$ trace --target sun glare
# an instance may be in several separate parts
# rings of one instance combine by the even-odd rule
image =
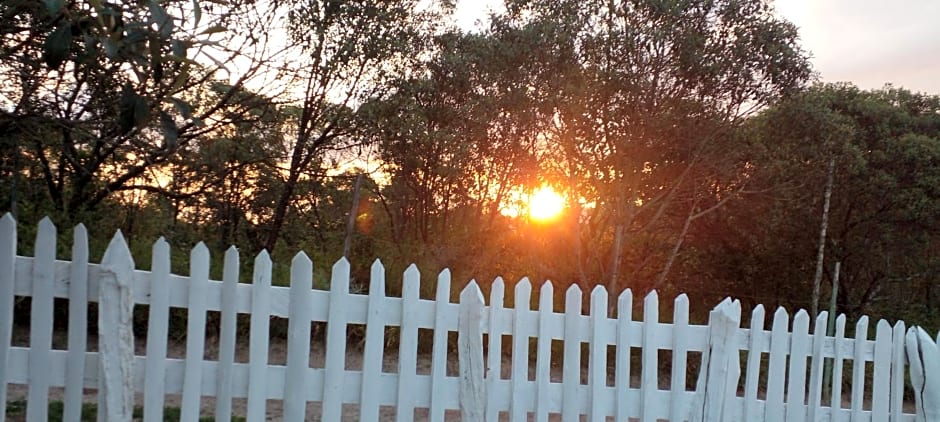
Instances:
[[[529,216],[532,220],[540,222],[546,222],[556,219],[563,211],[565,202],[562,196],[549,186],[542,186],[530,195],[528,199],[528,206]]]

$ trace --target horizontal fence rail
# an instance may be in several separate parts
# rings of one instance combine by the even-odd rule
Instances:
[[[85,227],[76,227],[71,261],[55,260],[56,229],[47,218],[39,224],[34,257],[16,256],[16,224],[8,214],[0,220],[0,377],[0,422],[6,415],[8,384],[28,385],[26,419],[46,420],[50,387],[63,387],[66,421],[80,414],[83,388],[98,388],[99,411],[118,421],[132,411],[135,393],[142,393],[144,421],[162,421],[166,395],[180,395],[182,420],[197,420],[203,397],[215,397],[214,417],[230,420],[233,399],[245,399],[247,420],[263,420],[269,412],[267,399],[282,400],[284,420],[299,421],[316,416],[328,421],[344,419],[344,404],[357,406],[360,420],[380,420],[380,406],[394,406],[397,421],[414,420],[416,408],[427,409],[427,419],[497,420],[504,413],[511,421],[542,420],[559,413],[564,421],[588,420],[693,421],[913,421],[920,416],[905,411],[906,325],[877,321],[871,340],[868,317],[859,318],[849,338],[844,314],[836,318],[834,336],[825,335],[826,312],[813,319],[803,310],[792,317],[782,308],[775,311],[767,328],[763,306],[754,308],[747,328],[742,328],[740,303],[728,299],[713,309],[708,326],[689,324],[689,299],[684,295],[675,298],[670,322],[662,322],[656,291],[642,299],[642,318],[633,318],[634,299],[629,289],[610,299],[602,286],[589,292],[589,313],[582,314],[584,292],[575,284],[564,291],[564,312],[554,311],[556,291],[550,281],[534,287],[525,277],[512,287],[513,306],[505,306],[506,285],[499,277],[491,284],[488,303],[476,282],[467,283],[454,304],[449,270],[439,273],[434,300],[420,298],[420,273],[413,264],[402,274],[402,297],[386,297],[385,269],[378,260],[372,266],[368,294],[349,293],[350,265],[344,258],[333,264],[329,290],[313,289],[313,262],[301,252],[292,261],[289,287],[271,286],[272,262],[265,251],[254,259],[252,283],[239,283],[239,256],[234,247],[225,252],[222,282],[209,279],[209,250],[201,243],[190,252],[190,276],[171,275],[169,245],[162,238],[154,244],[150,271],[137,270],[120,232],[114,237],[100,265],[89,262]],[[169,309],[187,309],[185,358],[167,358]],[[11,346],[14,297],[30,297],[29,347]],[[269,364],[270,317],[288,318],[286,364]],[[68,299],[68,349],[52,349],[54,298]],[[135,356],[131,328],[134,305],[148,305],[146,353]],[[323,367],[311,367],[311,323],[326,323]],[[398,329],[397,372],[383,371],[387,326]],[[89,351],[86,334],[89,302],[99,302],[98,351]],[[236,337],[239,314],[250,315],[247,362],[235,362],[236,348],[247,340]],[[347,345],[348,326],[364,324],[365,338],[362,348]],[[417,351],[420,329],[433,330],[429,357]],[[206,339],[206,312],[219,312],[218,334]],[[348,354],[362,356],[361,369],[347,369]],[[308,402],[321,402],[320,415],[307,415]],[[430,360],[430,373],[418,373],[418,359]],[[915,394],[919,413],[931,405]],[[608,316],[608,301],[616,300],[616,317]],[[458,362],[457,376],[448,373],[448,362]],[[216,361],[204,357],[209,346],[217,351]],[[831,366],[831,382],[825,384],[825,366]],[[447,334],[457,333],[456,349]]]

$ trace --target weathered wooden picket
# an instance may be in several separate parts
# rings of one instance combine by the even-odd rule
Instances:
[[[290,287],[271,286],[271,261],[264,251],[255,258],[252,284],[238,283],[239,257],[234,247],[225,253],[223,281],[209,280],[209,251],[201,243],[192,250],[190,276],[171,275],[169,246],[162,238],[153,245],[151,271],[138,271],[120,233],[114,237],[100,265],[89,263],[85,228],[75,228],[71,261],[56,260],[56,229],[48,219],[39,224],[34,257],[16,256],[16,224],[8,214],[0,220],[0,381],[0,421],[4,420],[8,384],[28,384],[27,420],[46,420],[49,387],[65,387],[64,404],[65,420],[78,420],[83,388],[99,389],[99,412],[109,420],[129,420],[135,393],[143,393],[144,421],[162,421],[165,395],[182,394],[182,420],[197,420],[202,396],[216,396],[216,420],[230,420],[233,398],[247,398],[247,420],[265,420],[267,399],[283,400],[283,420],[300,421],[312,416],[327,421],[343,420],[343,404],[357,405],[361,421],[378,421],[380,406],[394,406],[398,421],[414,420],[416,408],[428,408],[428,420],[440,421],[460,414],[464,420],[495,421],[505,412],[511,421],[542,420],[559,413],[564,421],[636,418],[641,421],[914,421],[917,415],[903,412],[906,364],[904,323],[877,322],[874,340],[869,340],[868,317],[859,318],[852,339],[845,336],[846,318],[837,317],[835,337],[824,336],[827,314],[813,320],[802,310],[792,320],[784,309],[775,311],[770,331],[764,329],[764,308],[755,308],[748,328],[742,328],[740,303],[728,299],[715,308],[708,325],[689,325],[687,296],[676,297],[671,322],[661,322],[655,291],[644,298],[642,319],[633,319],[633,295],[628,289],[617,297],[617,318],[608,317],[608,293],[601,287],[590,292],[590,315],[582,315],[582,291],[575,285],[566,290],[564,313],[554,312],[553,284],[544,282],[538,292],[538,309],[530,309],[531,283],[524,278],[514,286],[514,308],[504,308],[505,285],[500,278],[492,284],[488,307],[474,281],[462,290],[459,303],[452,303],[449,271],[439,273],[435,300],[419,298],[420,274],[413,265],[404,272],[402,298],[385,296],[385,269],[375,261],[367,295],[349,293],[349,264],[343,258],[333,266],[330,291],[312,289],[313,263],[301,252],[292,261]],[[167,358],[168,308],[188,308],[185,359]],[[11,347],[14,296],[31,296],[29,347]],[[268,364],[270,316],[289,317],[286,365]],[[69,298],[68,350],[52,350],[54,298]],[[150,304],[145,356],[134,356],[131,325],[134,304]],[[204,360],[206,311],[221,312],[217,361]],[[327,322],[324,367],[310,367],[311,322]],[[399,327],[398,372],[382,372],[385,327]],[[235,362],[236,314],[250,314],[249,362]],[[99,302],[99,351],[86,351],[87,302]],[[433,329],[430,374],[418,374],[418,329]],[[365,324],[364,350],[347,350],[347,325]],[[551,368],[552,341],[562,341],[563,356],[560,381]],[[695,389],[686,388],[687,363],[691,354],[701,368]],[[823,360],[833,363],[831,396],[823,397]],[[346,369],[346,353],[363,353],[362,370]],[[459,376],[447,375],[447,361],[458,354]],[[306,415],[307,402],[322,402],[322,415]],[[458,332],[458,350],[448,350],[449,332]],[[511,336],[511,351],[503,353],[503,336]],[[671,351],[670,362],[660,362],[660,351]],[[662,379],[661,366],[669,367],[669,379]]]

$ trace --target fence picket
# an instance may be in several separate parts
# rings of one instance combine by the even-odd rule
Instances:
[[[489,322],[487,358],[487,367],[485,378],[487,396],[485,418],[489,421],[498,421],[499,411],[497,404],[497,390],[496,386],[501,377],[502,343],[501,333],[503,329],[500,316],[504,308],[504,299],[505,287],[502,277],[497,277],[491,285],[490,298],[488,317]]]
[[[325,370],[322,405],[322,421],[341,420],[343,407],[343,387],[345,375],[347,331],[347,314],[349,291],[350,266],[345,257],[341,257],[333,266],[331,276],[326,345]]]
[[[183,396],[181,404],[181,420],[195,420],[199,419],[202,385],[202,370],[204,359],[206,312],[207,308],[206,299],[208,288],[208,281],[210,262],[210,255],[207,246],[200,241],[191,251],[190,264],[190,276],[187,317],[187,330],[185,368],[183,387]]]
[[[630,388],[630,379],[631,375],[630,360],[631,351],[630,344],[632,317],[633,299],[631,289],[626,289],[620,293],[618,298],[617,319],[617,341],[615,362],[615,388],[618,399],[616,405],[616,420],[621,421],[633,416],[630,411],[630,407],[627,399]]]
[[[865,343],[867,342],[868,320],[868,316],[862,316],[856,324],[854,347],[853,370],[852,381],[851,400],[852,404],[851,409],[851,422],[858,422],[862,420],[863,416],[863,395],[865,387],[865,362],[864,357]]]
[[[582,300],[582,292],[578,284],[573,284],[566,290],[565,311],[565,320],[563,348],[562,401],[562,421],[567,422],[576,421],[579,417],[579,408],[578,391],[580,386],[581,372],[581,342],[578,338],[579,321],[581,316]]]
[[[809,392],[806,421],[815,421],[821,410],[824,359],[822,353],[828,319],[828,312],[824,311],[817,316],[813,330],[811,361],[809,385]]]
[[[368,297],[365,346],[363,353],[363,374],[360,413],[362,419],[367,421],[378,420],[379,412],[379,403],[378,399],[380,391],[379,381],[382,371],[385,324],[382,310],[386,302],[385,289],[385,270],[380,260],[376,259],[371,268],[371,276]]]
[[[486,397],[484,378],[483,345],[482,336],[483,336],[482,323],[484,308],[484,301],[482,293],[475,281],[471,281],[461,292],[459,305],[458,358],[461,375],[459,383],[459,399],[461,410],[461,420],[469,422],[483,422],[485,417]]]
[[[52,342],[53,316],[53,295],[56,241],[56,228],[47,216],[40,221],[35,244],[35,259],[33,266],[32,298],[30,316],[30,332],[29,373],[30,381],[28,389],[27,420],[48,420],[48,397],[51,375],[48,364]]]
[[[7,395],[8,373],[5,369],[8,365],[8,358],[11,345],[13,322],[14,292],[17,239],[16,223],[11,214],[6,212],[0,220],[0,368],[4,369],[0,373],[0,422],[4,422],[6,417],[7,409],[6,399]]]
[[[744,388],[744,406],[742,420],[747,421],[757,420],[760,414],[760,404],[757,397],[760,368],[763,352],[761,352],[766,346],[766,333],[763,329],[764,325],[765,313],[763,305],[757,305],[752,312],[748,333],[748,354],[746,366],[746,376]]]
[[[127,245],[119,230],[113,237],[104,254],[98,283],[99,305],[99,374],[103,382],[103,388],[99,392],[99,398],[103,398],[103,406],[98,408],[98,417],[107,421],[122,420],[130,420],[133,412],[134,393],[133,389],[134,343],[132,327],[133,315],[132,285],[131,281],[135,266]]]
[[[414,419],[415,399],[414,395],[416,390],[417,378],[416,360],[418,337],[418,307],[420,288],[420,273],[413,263],[404,273],[402,292],[402,301],[399,354],[398,358],[399,364],[397,406],[396,413],[398,422],[410,421]]]
[[[686,386],[687,352],[689,309],[688,297],[683,293],[674,299],[673,338],[671,376],[671,399],[669,415],[671,421],[679,421],[688,410],[684,403]]]
[[[551,380],[550,379],[551,347],[551,337],[549,333],[549,327],[553,310],[553,287],[550,281],[546,281],[540,288],[539,306],[538,315],[539,320],[538,327],[536,369],[536,409],[535,416],[536,422],[547,422],[549,417]]]
[[[653,346],[659,323],[658,293],[654,290],[649,293],[644,300],[642,340],[643,347],[641,354],[642,358],[640,388],[641,399],[640,410],[640,422],[653,422],[657,420],[653,409],[658,403],[652,396],[658,388],[658,349]]]
[[[872,389],[872,401],[871,414],[872,420],[879,421],[887,421],[889,416],[890,386],[891,366],[892,330],[890,324],[886,321],[882,319],[877,323],[876,330],[874,350]]]
[[[891,378],[890,405],[892,421],[901,421],[903,417],[903,401],[905,373],[904,374],[905,358],[904,348],[906,328],[904,321],[897,321],[893,328],[892,339]]]
[[[840,314],[836,320],[836,327],[834,341],[834,353],[831,392],[830,405],[830,422],[838,422],[843,420],[842,407],[842,387],[844,358],[843,345],[845,342],[844,334],[845,332],[846,318],[844,314]]]
[[[589,366],[590,408],[589,421],[606,421],[608,403],[612,402],[615,397],[608,394],[607,383],[607,344],[604,340],[607,336],[607,320],[608,300],[606,288],[598,284],[591,292],[591,308],[590,312],[591,324],[591,334]]]
[[[784,420],[785,413],[784,402],[784,387],[786,379],[786,362],[788,346],[788,325],[789,315],[781,306],[775,313],[771,332],[771,336],[767,392],[764,417],[767,422],[779,422]]]
[[[287,360],[284,394],[284,420],[291,422],[300,422],[305,420],[307,383],[309,371],[311,319],[311,303],[310,296],[312,292],[313,266],[311,261],[303,251],[293,257],[290,273],[290,285]]]
[[[739,353],[734,340],[734,336],[740,326],[741,309],[738,301],[726,298],[710,312],[708,323],[708,336],[706,348],[703,353],[702,367],[697,382],[697,391],[690,418],[693,422],[704,421],[721,421],[731,419],[735,394],[740,374]]]
[[[522,422],[527,420],[527,409],[531,407],[533,400],[528,376],[529,360],[529,337],[525,331],[526,318],[530,313],[531,284],[527,278],[523,278],[515,285],[514,296],[513,336],[512,359],[512,386],[510,410],[510,422]]]
[[[266,420],[266,403],[268,392],[268,380],[267,376],[269,347],[270,301],[272,263],[267,250],[262,250],[256,257],[254,261],[251,291],[251,305],[248,386],[246,419],[252,421]]]
[[[225,253],[223,268],[223,283],[221,295],[220,329],[217,374],[218,373],[215,416],[216,420],[227,421],[232,420],[232,390],[237,322],[235,307],[236,293],[239,276],[239,268],[240,264],[238,250],[232,245]]]
[[[69,265],[69,289],[68,354],[66,367],[65,394],[63,406],[63,420],[77,420],[81,419],[82,397],[84,380],[85,356],[87,349],[87,324],[88,290],[87,279],[88,271],[88,248],[87,231],[84,225],[80,224],[74,227],[71,263]]]
[[[145,370],[144,401],[144,422],[162,422],[164,418],[165,382],[165,372],[167,350],[169,301],[170,249],[169,245],[162,236],[152,246],[150,289],[150,298],[146,352],[147,358]]]
[[[786,422],[800,422],[805,421],[806,417],[805,399],[806,395],[806,366],[810,348],[808,329],[809,329],[809,316],[807,312],[801,309],[794,317],[789,360],[789,366],[788,383],[786,395]]]
[[[435,300],[434,331],[432,343],[431,384],[431,400],[429,421],[444,421],[446,393],[447,344],[448,331],[446,324],[447,312],[449,311],[451,278],[450,271],[446,269],[439,273]]]

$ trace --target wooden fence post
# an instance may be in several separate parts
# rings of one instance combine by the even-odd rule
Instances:
[[[940,420],[940,350],[934,340],[920,327],[911,327],[907,332],[906,338],[908,359],[910,363],[911,382],[915,392],[916,414],[916,422],[923,422]]]
[[[710,314],[707,347],[703,354],[703,359],[697,386],[697,393],[690,414],[690,421],[716,421],[727,420],[731,414],[730,402],[734,397],[740,374],[739,353],[734,338],[740,326],[741,309],[739,301],[728,298],[719,304]]]
[[[458,356],[460,376],[459,385],[459,399],[461,410],[461,420],[468,422],[483,422],[486,405],[486,394],[484,380],[482,327],[484,303],[483,295],[475,281],[471,281],[462,291],[460,297],[458,327]]]
[[[5,421],[7,404],[6,405],[8,374],[6,370],[8,362],[9,351],[11,344],[13,319],[15,271],[17,236],[15,220],[10,213],[6,213],[0,220],[0,369],[4,369],[0,373],[0,422]]]
[[[133,305],[131,280],[133,276],[135,265],[127,245],[119,230],[112,239],[102,259],[99,283],[99,371],[103,378],[103,391],[98,392],[105,397],[101,402],[105,407],[98,409],[100,419],[107,421],[127,421],[132,419],[134,395],[133,377],[134,343],[132,325]]]

